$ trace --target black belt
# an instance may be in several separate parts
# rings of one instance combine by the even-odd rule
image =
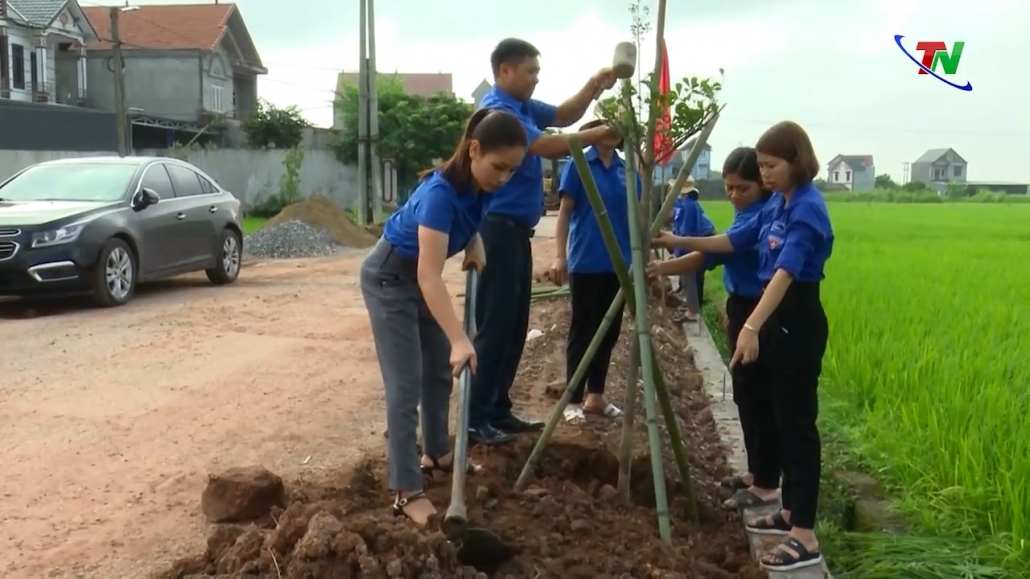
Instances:
[[[486,217],[486,221],[502,223],[512,226],[525,233],[529,238],[533,238],[535,234],[535,229],[519,222],[510,217],[496,214],[488,214]]]

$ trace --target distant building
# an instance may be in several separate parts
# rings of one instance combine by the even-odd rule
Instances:
[[[481,82],[473,92],[472,94],[474,105],[478,108],[481,101],[484,96],[489,93],[492,88],[492,83],[485,79],[481,81]]]
[[[426,97],[441,93],[453,96],[453,78],[451,73],[385,73],[379,72],[378,78],[394,78],[400,81],[406,93]],[[345,86],[357,86],[359,77],[359,72],[342,72],[338,74],[336,90],[337,94],[343,94]],[[334,116],[333,129],[339,130],[343,128],[343,120],[337,112]]]
[[[875,167],[872,155],[837,155],[827,165],[827,183],[845,187],[848,191],[861,191],[870,190],[875,187]]]
[[[910,181],[920,181],[929,185],[938,184],[946,185],[951,182],[963,183],[967,182],[968,175],[967,168],[967,163],[954,149],[948,148],[929,149],[911,164]]]
[[[159,127],[173,125],[179,128],[198,130],[216,116],[242,120],[256,112],[258,105],[257,77],[268,73],[236,4],[221,4],[184,4],[135,6],[133,10],[120,13],[119,23],[125,72],[126,100],[135,124]],[[109,8],[89,6],[83,12],[102,39],[88,44],[89,106],[103,110],[116,111],[113,72]]]
[[[665,175],[670,175],[674,179],[690,154],[696,142],[696,136],[685,142],[676,152],[665,167],[664,169],[655,169]],[[712,179],[711,168],[712,147],[706,143],[699,156],[695,164],[691,173],[691,178],[695,181]]]

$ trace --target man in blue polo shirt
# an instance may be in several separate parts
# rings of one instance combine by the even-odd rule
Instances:
[[[521,358],[528,329],[533,266],[531,236],[544,210],[542,157],[552,159],[569,155],[568,135],[544,135],[546,127],[565,127],[577,122],[600,93],[614,85],[615,77],[611,69],[606,68],[593,75],[578,93],[557,107],[532,99],[539,71],[539,51],[525,40],[504,39],[490,55],[495,84],[481,102],[479,107],[505,110],[514,114],[522,121],[528,136],[528,152],[523,162],[507,183],[495,192],[480,232],[485,245],[488,266],[481,275],[477,297],[476,319],[478,331],[474,343],[479,362],[472,386],[469,438],[474,443],[493,445],[513,441],[514,434],[541,430],[544,423],[524,420],[513,413],[510,392]],[[614,128],[599,126],[578,133],[584,147],[606,142],[617,143],[622,139]]]

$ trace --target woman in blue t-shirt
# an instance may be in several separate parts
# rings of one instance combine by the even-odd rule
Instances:
[[[736,492],[724,505],[730,508],[758,507],[777,501],[781,469],[778,432],[773,414],[772,389],[758,363],[746,365],[736,364],[731,370],[734,402],[737,406],[748,460],[748,473],[723,480],[723,485]],[[727,318],[727,336],[731,350],[735,350],[737,341],[744,325],[761,298],[763,285],[759,278],[759,252],[756,248],[729,254],[704,254],[697,252],[683,254],[684,250],[677,251],[679,258],[648,264],[648,276],[689,276],[722,265],[724,286],[727,294],[725,309]],[[763,187],[756,152],[753,148],[741,147],[731,152],[724,163],[723,174],[727,196],[734,207],[734,220],[727,231],[729,235],[745,226],[761,212],[772,193]]]
[[[518,118],[506,112],[482,109],[471,117],[462,140],[452,157],[434,170],[427,171],[411,197],[386,221],[382,237],[365,259],[360,269],[360,286],[369,316],[384,384],[388,441],[389,487],[396,493],[393,510],[422,526],[437,511],[423,491],[423,474],[450,470],[454,462],[448,435],[448,414],[453,378],[467,364],[476,371],[476,353],[454,308],[442,275],[446,259],[464,250],[464,269],[485,267],[485,253],[478,233],[492,192],[505,183],[525,157],[527,136]],[[423,455],[418,457],[416,433],[421,408]]]
[[[673,234],[684,237],[715,235],[716,230],[714,225],[705,213],[699,202],[699,192],[692,180],[687,180],[679,193],[673,208],[671,221]],[[679,276],[680,291],[686,302],[686,312],[685,319],[692,322],[696,322],[703,306],[704,288],[704,272],[700,270]],[[687,254],[686,250],[677,249],[673,252],[676,258]]]
[[[731,365],[754,363],[761,356],[760,365],[773,393],[772,408],[779,432],[783,475],[781,511],[747,522],[748,532],[784,536],[784,542],[762,556],[761,564],[769,570],[789,570],[821,564],[822,558],[814,531],[821,469],[821,444],[816,422],[818,411],[817,389],[828,338],[828,323],[820,300],[820,284],[825,276],[825,265],[833,251],[834,235],[824,199],[812,182],[820,170],[809,136],[795,122],[781,122],[765,132],[756,145],[762,182],[775,192],[759,214],[742,228],[714,237],[679,237],[663,232],[654,241],[655,246],[713,253],[732,253],[758,247],[759,277],[764,287],[759,303],[747,318],[738,337]]]
[[[552,281],[557,285],[570,284],[571,315],[566,350],[566,379],[571,381],[604,317],[621,288],[619,280],[582,180],[574,162],[564,168],[559,184],[560,204],[556,227],[556,259],[552,268]],[[629,224],[625,165],[617,150],[621,145],[621,138],[591,146],[584,155],[615,234],[623,262],[627,267],[631,262]],[[576,387],[563,416],[570,422],[583,421],[586,413],[615,418],[623,412],[603,397],[612,351],[618,340],[623,316],[620,309],[596,351],[585,376]],[[604,125],[603,121],[595,120],[582,125],[581,132]],[[638,181],[637,192],[642,189]]]

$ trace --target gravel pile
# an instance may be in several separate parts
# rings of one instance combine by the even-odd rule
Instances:
[[[344,248],[335,243],[330,233],[296,220],[293,220],[266,226],[245,238],[244,246],[247,253],[256,257],[273,258],[303,258],[329,256],[340,253]]]

